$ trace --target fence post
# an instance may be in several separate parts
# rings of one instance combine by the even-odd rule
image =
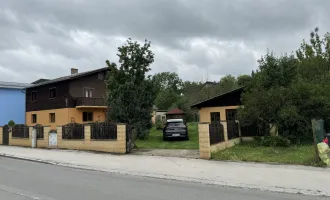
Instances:
[[[61,146],[62,142],[62,126],[58,126],[56,127],[57,131],[57,147],[59,148],[63,147]]]
[[[118,145],[116,145],[117,153],[120,153],[125,154],[126,152],[126,124],[117,124],[117,139]]]
[[[208,123],[203,122],[198,124],[198,128],[199,142],[199,146],[200,158],[205,159],[210,159],[211,157],[210,137],[209,130],[209,123]]]
[[[225,142],[228,141],[228,134],[227,121],[221,121],[222,126],[223,124],[224,132],[224,140]]]
[[[48,147],[49,147],[49,133],[51,129],[51,127],[49,126],[44,126],[44,138],[45,146]]]
[[[90,144],[91,138],[91,126],[89,125],[84,125],[84,138],[85,144]]]
[[[4,144],[3,143],[3,128],[4,127],[0,126],[0,145]]]

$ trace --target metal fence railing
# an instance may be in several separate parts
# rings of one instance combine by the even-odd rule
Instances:
[[[44,127],[42,125],[38,124],[34,127],[36,131],[37,140],[38,139],[43,139],[44,137]]]
[[[224,129],[223,125],[219,122],[213,122],[209,124],[210,143],[211,145],[214,144],[219,143],[224,141]]]
[[[82,124],[75,123],[72,123],[62,126],[62,139],[84,139],[84,125]]]
[[[227,128],[228,140],[234,139],[239,137],[239,123],[234,120],[228,120],[227,123]]]
[[[12,129],[12,137],[21,138],[29,138],[29,127],[27,125],[21,124],[17,124],[13,126]]]
[[[98,140],[107,140],[111,139],[113,140],[117,139],[117,124],[112,122],[96,122],[90,124],[91,128],[91,139]]]

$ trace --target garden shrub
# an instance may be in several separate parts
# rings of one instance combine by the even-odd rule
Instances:
[[[155,123],[156,129],[163,129],[164,128],[164,124],[163,120],[162,120],[160,115],[159,115],[157,116],[156,117],[156,122]]]
[[[254,140],[253,145],[255,146],[259,146],[276,147],[288,147],[290,144],[289,140],[283,137],[279,136],[267,136],[263,137],[254,137]]]

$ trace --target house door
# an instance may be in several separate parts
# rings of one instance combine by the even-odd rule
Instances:
[[[9,126],[7,125],[6,124],[3,128],[3,142],[2,140],[3,144],[4,145],[9,145]]]

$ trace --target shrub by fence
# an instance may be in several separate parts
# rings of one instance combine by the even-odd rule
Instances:
[[[23,138],[29,138],[29,127],[27,125],[21,124],[17,124],[13,126],[12,129],[12,137]]]
[[[214,144],[222,142],[225,140],[224,137],[224,129],[223,125],[219,122],[213,122],[209,124],[210,143],[211,145]]]
[[[62,126],[62,139],[84,139],[84,125],[82,124],[75,123],[72,123]]]
[[[92,123],[90,124],[91,128],[91,139],[98,140],[106,140],[113,139],[113,140],[117,139],[117,124],[110,122],[95,122],[97,123]]]

